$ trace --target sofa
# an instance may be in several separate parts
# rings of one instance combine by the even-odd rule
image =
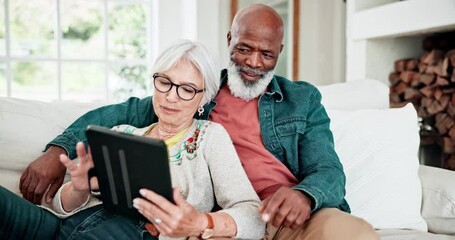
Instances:
[[[351,206],[352,214],[369,221],[383,240],[432,240],[455,239],[455,172],[438,168],[420,165],[418,157],[419,143],[419,130],[417,114],[412,105],[394,109],[389,108],[388,93],[388,86],[376,80],[366,79],[318,87],[322,95],[322,101],[331,119],[331,128],[334,135],[335,147],[346,173],[346,198]],[[0,184],[19,195],[18,185],[21,173],[31,161],[40,155],[46,143],[61,132],[80,115],[94,108],[106,104],[106,102],[88,103],[80,103],[60,101],[50,103],[2,97],[0,101]]]

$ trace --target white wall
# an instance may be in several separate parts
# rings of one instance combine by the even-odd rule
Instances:
[[[200,41],[207,46],[223,68],[225,60],[220,61],[227,58],[226,39],[225,25],[229,25],[229,15],[224,15],[224,12],[229,12],[229,0],[214,1],[212,0],[155,0],[154,12],[152,21],[152,25],[156,30],[155,38],[152,41],[152,50],[155,54],[153,56],[154,60],[157,56],[156,54],[164,50],[169,44],[182,38]]]
[[[299,53],[299,73],[300,79],[310,82],[316,85],[324,85],[341,82],[345,82],[346,51],[345,46],[346,42],[345,37],[345,29],[346,9],[344,1],[322,0],[306,0],[300,2],[300,31],[299,36],[300,40]]]

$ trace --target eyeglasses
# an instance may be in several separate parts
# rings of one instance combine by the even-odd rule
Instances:
[[[196,94],[204,91],[204,89],[199,90],[194,87],[187,84],[176,84],[171,81],[167,76],[162,75],[158,73],[154,73],[153,76],[155,89],[160,92],[164,93],[169,92],[172,88],[174,86],[176,87],[176,91],[178,96],[183,100],[188,101],[192,100],[196,95]]]

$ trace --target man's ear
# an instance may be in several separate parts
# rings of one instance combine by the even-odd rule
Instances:
[[[227,40],[228,48],[230,46],[231,38],[231,33],[230,30],[227,34]]]
[[[284,47],[284,44],[281,44],[280,50],[280,54],[281,53]]]

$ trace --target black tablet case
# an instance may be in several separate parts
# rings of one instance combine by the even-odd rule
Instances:
[[[105,208],[109,211],[132,218],[144,221],[148,221],[145,217],[138,212],[133,206],[132,200],[137,197],[141,197],[138,191],[142,188],[147,188],[161,195],[173,203],[171,180],[167,148],[164,142],[161,140],[112,131],[110,129],[98,126],[91,125],[87,127],[86,134],[94,163],[94,168],[89,171],[89,176],[96,176],[100,187],[101,199]]]

